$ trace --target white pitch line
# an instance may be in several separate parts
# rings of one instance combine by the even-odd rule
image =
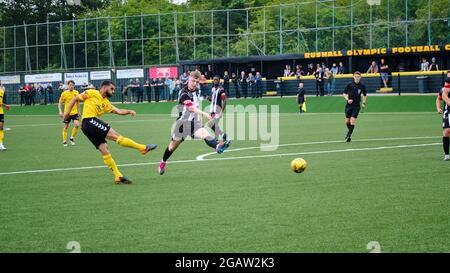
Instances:
[[[436,136],[425,136],[423,137],[405,137],[399,138],[383,138],[365,139],[351,140],[354,142],[369,142],[381,141],[404,140],[411,140],[426,139],[430,139],[439,138]],[[271,147],[274,148],[278,147],[295,146],[311,145],[324,144],[343,143],[343,140],[333,140],[331,141],[309,142],[297,143],[281,144],[273,145],[269,145],[263,146],[267,148]],[[239,148],[227,150],[227,154],[229,152],[241,151],[246,150],[259,149],[262,147],[260,146],[255,146],[253,147],[249,147]],[[204,158],[208,156],[216,154],[216,152],[210,152],[212,153],[208,153],[197,156],[197,160],[202,161],[200,160],[205,160]]]
[[[166,114],[137,114],[140,116],[159,116],[160,118],[149,119],[141,120],[127,120],[111,121],[108,123],[128,123],[139,122],[160,121],[175,120],[177,117],[169,117],[161,118],[161,116],[166,116]],[[374,112],[370,113],[362,113],[365,115],[405,115],[405,114],[409,115],[416,114],[420,115],[427,114],[437,114],[433,112]],[[9,127],[31,127],[54,126],[61,126],[62,122],[60,123],[33,124],[26,124],[10,125]],[[307,116],[326,115],[344,115],[341,113],[304,113],[303,115]],[[7,118],[14,117],[36,117],[34,116],[43,117],[53,117],[58,118],[54,115],[32,115],[28,116],[24,115],[12,115]],[[299,116],[299,113],[279,113],[279,117],[288,116]],[[253,114],[249,115],[248,113],[246,114],[253,118]]]
[[[245,159],[260,158],[277,157],[297,155],[313,155],[317,154],[340,153],[350,152],[365,151],[375,151],[393,149],[411,148],[418,147],[424,147],[440,145],[443,143],[429,143],[427,144],[401,145],[395,146],[386,146],[366,148],[361,148],[334,150],[323,151],[301,152],[289,153],[277,154],[257,155],[234,157],[216,158],[200,160],[187,160],[171,161],[170,164],[179,163],[205,162],[208,161],[231,160]],[[7,175],[13,175],[24,174],[37,173],[58,172],[65,171],[78,170],[99,169],[106,168],[106,166],[88,166],[84,167],[63,168],[53,169],[32,170],[24,171],[20,171],[0,173],[0,176]],[[143,162],[145,163],[139,163],[123,164],[117,165],[120,167],[141,166],[152,165],[156,165],[160,162]]]

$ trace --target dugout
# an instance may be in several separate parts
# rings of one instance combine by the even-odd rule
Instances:
[[[212,69],[213,74],[223,75],[224,71],[239,74],[241,70],[247,73],[259,71],[264,76],[269,79],[276,79],[283,75],[284,66],[289,64],[294,72],[297,64],[302,65],[305,72],[309,63],[314,65],[324,63],[327,67],[331,67],[333,63],[343,62],[346,73],[351,73],[355,71],[360,71],[365,74],[373,60],[379,64],[381,58],[384,58],[390,67],[390,73],[399,72],[420,71],[422,57],[431,63],[431,59],[435,57],[440,70],[450,69],[450,44],[444,45],[418,46],[389,48],[367,49],[359,49],[338,51],[318,52],[311,52],[300,54],[285,55],[220,58],[206,60],[180,61],[180,66],[183,71],[198,69],[203,72],[208,70],[209,65]]]

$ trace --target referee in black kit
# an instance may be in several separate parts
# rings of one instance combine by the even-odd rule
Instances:
[[[362,102],[362,108],[365,109],[366,105],[366,100],[367,96],[366,87],[361,82],[361,73],[358,71],[354,73],[353,78],[354,80],[345,87],[343,94],[343,96],[346,101],[345,113],[346,117],[346,123],[348,130],[346,137],[346,143],[351,141],[352,134],[354,130],[359,113],[361,109],[361,96],[363,97]]]

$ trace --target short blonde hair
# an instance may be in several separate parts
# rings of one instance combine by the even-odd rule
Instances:
[[[197,69],[196,71],[192,71],[190,74],[190,76],[197,80],[199,80],[201,78],[201,74]]]

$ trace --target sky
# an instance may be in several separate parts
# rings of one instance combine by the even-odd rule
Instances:
[[[178,4],[186,3],[188,1],[186,0],[171,0],[173,3]]]

